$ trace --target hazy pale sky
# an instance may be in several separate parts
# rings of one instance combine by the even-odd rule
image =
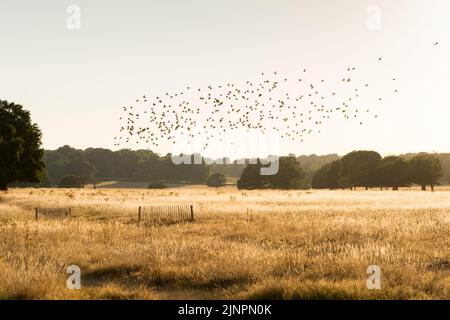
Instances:
[[[113,139],[118,133],[122,105],[130,105],[142,94],[157,95],[168,90],[174,91],[190,86],[204,87],[211,83],[240,82],[256,79],[260,73],[276,70],[283,74],[294,74],[307,67],[310,79],[339,79],[346,66],[356,66],[361,80],[377,84],[373,96],[383,94],[384,100],[376,105],[378,118],[366,122],[364,126],[337,118],[302,143],[285,140],[280,146],[280,153],[311,154],[344,153],[357,149],[374,149],[384,154],[423,151],[450,152],[450,1],[446,0],[370,0],[320,0],[310,1],[278,0],[244,0],[240,1],[204,0],[125,1],[101,0],[44,0],[40,1],[0,0],[0,99],[16,102],[31,110],[33,119],[42,128],[44,148],[53,149],[66,144],[79,148],[94,147],[113,148]],[[77,5],[81,10],[81,30],[70,30],[67,26],[69,5]],[[380,8],[379,29],[373,26],[374,12],[371,8]],[[398,94],[392,94],[392,85],[387,82],[395,76]],[[153,151],[164,153],[172,150],[164,146]],[[383,64],[376,63],[378,57],[383,57]]]

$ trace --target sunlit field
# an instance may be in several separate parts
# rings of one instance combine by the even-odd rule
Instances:
[[[386,191],[239,191],[229,186],[219,190],[199,186],[160,190],[102,189],[13,189],[0,195],[0,298],[9,299],[297,299],[450,299],[450,188],[438,187],[436,192],[411,190]],[[193,204],[196,221],[164,225],[145,225],[137,223],[138,206]],[[34,207],[72,207],[72,217],[65,219],[35,221]],[[68,290],[66,268],[70,265],[78,265],[81,269],[82,289]],[[367,289],[367,268],[371,264],[381,268],[381,290]]]

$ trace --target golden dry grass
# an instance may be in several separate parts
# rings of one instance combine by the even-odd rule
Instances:
[[[197,187],[160,190],[95,190],[19,189],[0,194],[0,298],[39,299],[200,299],[238,298],[313,299],[450,299],[450,190],[442,188],[436,192],[404,191],[238,191],[229,187],[219,190]],[[161,226],[145,227],[136,224],[137,206],[142,205],[172,204],[193,203],[196,211],[196,222]],[[71,219],[35,221],[33,211],[36,206],[48,207],[69,206],[74,209]],[[66,267],[72,264],[80,266],[82,273],[82,290],[66,289]],[[382,273],[382,290],[368,290],[366,286],[366,268],[373,264],[380,266]]]

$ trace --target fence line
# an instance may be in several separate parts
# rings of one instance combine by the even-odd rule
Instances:
[[[52,218],[64,218],[71,215],[71,208],[44,208],[36,207],[35,210],[35,219],[39,221],[39,218],[44,216]]]
[[[138,210],[138,223],[142,222],[147,223],[172,223],[186,221],[194,221],[194,212],[193,205],[185,205],[147,206],[142,207],[140,206]]]

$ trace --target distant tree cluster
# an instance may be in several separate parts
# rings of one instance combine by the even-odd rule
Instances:
[[[238,189],[305,189],[309,188],[305,175],[297,159],[293,156],[279,157],[279,169],[277,174],[273,175],[261,175],[261,169],[263,166],[258,159],[257,164],[250,164],[246,167],[237,183]]]
[[[85,150],[74,149],[68,146],[64,146],[56,150],[45,152],[45,162],[49,179],[53,185],[58,185],[65,176],[75,176],[80,177],[83,183],[92,183],[98,180],[110,179],[140,181],[145,182],[171,182],[204,183],[209,175],[209,167],[205,164],[183,164],[177,165],[172,162],[171,155],[161,156],[151,151],[143,150],[132,151],[127,149],[116,151],[112,151],[108,149],[94,148],[89,148]]]
[[[438,158],[434,155],[424,153],[416,155],[409,159],[398,156],[390,156],[383,158],[375,151],[353,151],[340,159],[324,165],[316,173],[312,179],[312,187],[318,189],[339,189],[361,187],[367,188],[378,187],[382,189],[386,187],[396,190],[400,187],[415,184],[422,186],[422,190],[426,190],[426,186],[430,185],[433,190],[436,185],[443,174],[442,164]]]

